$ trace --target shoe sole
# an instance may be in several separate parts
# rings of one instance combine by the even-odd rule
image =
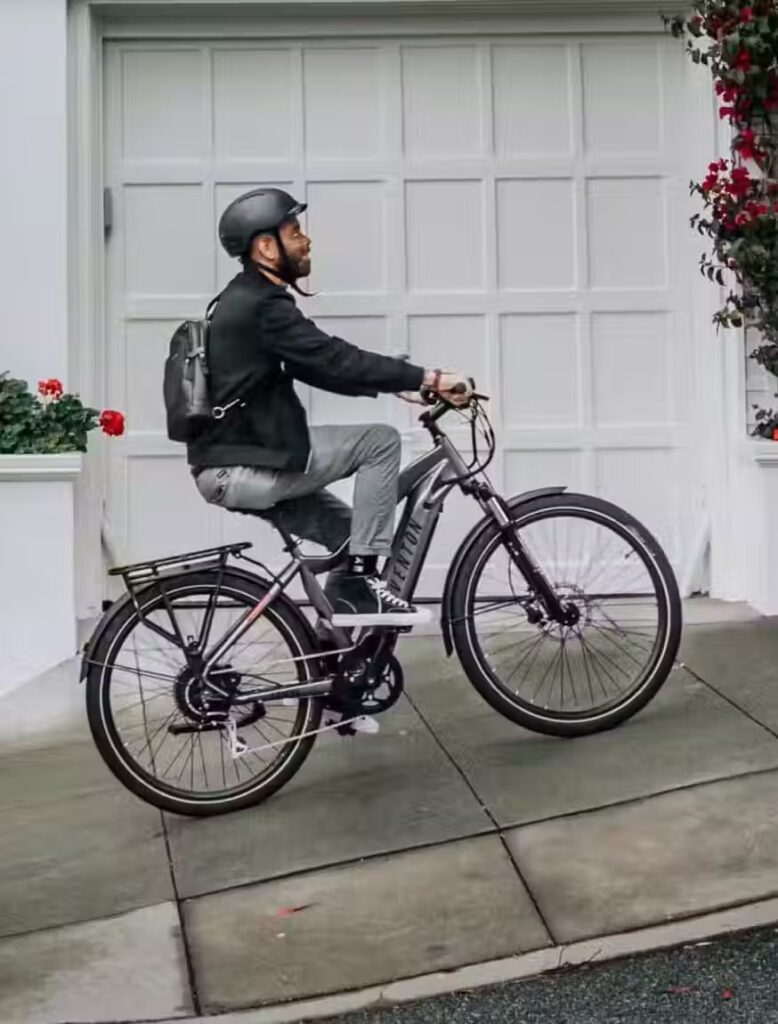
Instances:
[[[359,626],[410,626],[428,623],[432,620],[432,613],[425,609],[420,609],[413,613],[390,613],[334,614],[332,618],[332,626],[347,628]]]

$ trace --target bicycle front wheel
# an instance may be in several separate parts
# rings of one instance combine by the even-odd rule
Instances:
[[[193,669],[192,651],[212,649],[232,625],[267,594],[267,584],[257,578],[227,570],[186,574],[147,586],[135,602],[128,599],[93,650],[86,683],[87,713],[92,736],[107,766],[129,790],[160,809],[188,815],[212,815],[240,809],[260,802],[284,785],[301,766],[313,746],[322,711],[321,700],[312,698],[241,702],[244,697],[312,679],[318,664],[309,632],[294,610],[281,601],[270,604],[242,637],[229,648],[210,676],[229,696],[220,709]],[[229,742],[228,718],[248,750],[238,755],[236,745]]]
[[[466,556],[459,573],[452,601],[453,638],[462,666],[475,688],[501,714],[535,732],[567,737],[593,733],[612,728],[640,710],[659,690],[672,669],[681,637],[681,605],[675,576],[658,542],[636,519],[617,507],[598,498],[572,494],[544,497],[515,508],[512,528],[563,604],[574,611],[567,626],[550,620],[537,597],[513,561],[496,526],[483,532]]]

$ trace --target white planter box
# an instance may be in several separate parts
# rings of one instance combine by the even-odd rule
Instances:
[[[74,484],[81,469],[82,457],[79,453],[56,455],[0,455],[0,695],[8,692],[27,680],[74,655],[76,648],[76,617],[74,595]]]

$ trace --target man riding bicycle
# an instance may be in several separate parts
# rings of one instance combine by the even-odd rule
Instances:
[[[378,575],[378,559],[389,555],[396,507],[401,442],[398,430],[386,424],[309,426],[293,380],[342,395],[376,397],[379,392],[395,393],[410,402],[424,386],[456,405],[465,405],[471,397],[471,384],[463,373],[421,368],[405,360],[369,352],[322,331],[297,308],[289,287],[301,294],[296,282],[310,273],[310,243],[297,218],[307,207],[282,190],[269,188],[250,191],[229,204],[219,222],[219,238],[228,255],[239,258],[244,267],[220,295],[213,317],[209,345],[210,385],[214,404],[233,407],[188,445],[188,458],[198,488],[207,501],[225,508],[258,513],[274,508],[290,532],[334,552],[344,548],[344,568],[332,574],[326,585],[335,627],[406,626],[428,621],[430,615],[392,593]],[[330,483],[355,475],[354,510],[326,490]]]

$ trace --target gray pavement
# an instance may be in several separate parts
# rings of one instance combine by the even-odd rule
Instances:
[[[688,626],[680,666],[651,706],[614,732],[568,742],[526,733],[492,712],[469,686],[455,662],[445,661],[438,637],[408,638],[401,647],[409,697],[383,719],[379,737],[322,741],[295,780],[265,805],[228,817],[198,821],[159,814],[121,789],[99,760],[82,724],[64,720],[56,732],[0,746],[0,1022],[14,1024],[177,1018],[304,999],[556,947],[576,940],[646,927],[771,897],[778,893],[778,738],[778,620],[747,621]],[[57,674],[58,686],[77,685],[64,669]]]

